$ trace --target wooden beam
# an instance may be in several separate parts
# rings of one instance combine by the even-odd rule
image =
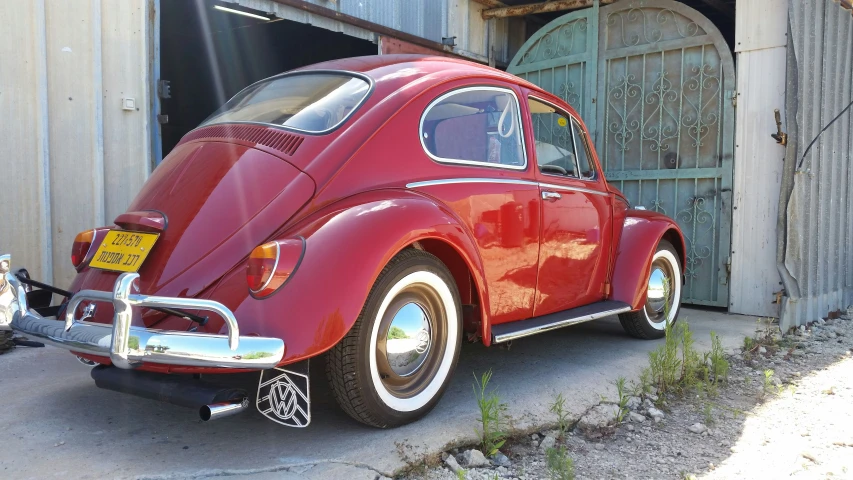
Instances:
[[[590,7],[593,6],[594,0],[554,0],[545,2],[531,4],[488,9],[482,12],[483,19],[521,16],[559,11],[572,10]],[[599,0],[602,5],[613,3],[616,0]]]
[[[735,10],[721,0],[700,0],[705,4],[721,13],[727,17],[731,19],[735,19]]]

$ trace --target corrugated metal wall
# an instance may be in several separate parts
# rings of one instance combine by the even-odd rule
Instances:
[[[149,19],[151,0],[29,0],[0,2],[0,139],[0,175],[4,183],[0,193],[0,252],[12,254],[13,266],[27,266],[35,277],[66,287],[75,275],[69,259],[71,242],[79,231],[108,223],[119,213],[124,211],[150,171],[149,80],[150,53],[148,29],[153,26]],[[134,97],[138,110],[122,110],[122,97]]]
[[[831,311],[853,304],[853,164],[853,111],[849,110],[831,125],[834,118],[850,103],[853,86],[853,17],[832,0],[803,1],[791,0],[789,6],[790,31],[789,40],[787,123],[790,139],[787,151],[780,203],[788,215],[780,220],[780,226],[785,233],[780,245],[780,269],[787,293],[782,309],[781,326],[783,330],[825,316]],[[804,157],[807,148],[825,127],[826,129]]]
[[[442,37],[456,36],[455,52],[467,57],[484,62],[488,61],[488,43],[490,36],[493,41],[495,61],[506,64],[524,41],[524,22],[520,18],[508,19],[495,19],[490,22],[481,18],[481,12],[488,7],[469,0],[339,0],[333,3],[326,0],[306,0],[310,3],[433,41],[441,43]],[[236,0],[241,5],[262,11],[272,12],[281,18],[313,25],[330,30],[373,41],[375,34],[367,30],[267,0]]]

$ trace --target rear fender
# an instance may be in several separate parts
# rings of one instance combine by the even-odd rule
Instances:
[[[418,241],[429,239],[443,242],[453,248],[467,265],[482,305],[489,305],[482,265],[475,244],[467,231],[450,210],[421,194],[402,190],[383,190],[359,194],[328,206],[300,222],[278,238],[283,239],[300,236],[305,239],[305,253],[297,269],[282,288],[268,297],[258,300],[248,294],[244,267],[233,270],[208,296],[232,308],[243,332],[251,332],[262,336],[282,338],[287,346],[282,364],[290,363],[322,353],[338,343],[354,324],[365,303],[371,288],[386,264],[400,251]]]
[[[617,252],[612,281],[612,299],[631,304],[633,311],[642,308],[653,256],[660,241],[665,239],[672,243],[677,252],[682,264],[682,275],[684,270],[685,256],[684,239],[679,227],[672,219],[656,212],[639,210],[628,210]]]

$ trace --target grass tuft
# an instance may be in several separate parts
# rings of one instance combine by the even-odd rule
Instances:
[[[474,375],[475,380],[474,391],[480,413],[481,429],[476,431],[481,440],[483,451],[488,456],[494,455],[505,442],[507,434],[504,427],[505,412],[507,408],[506,404],[501,402],[500,398],[494,389],[488,391],[488,384],[492,377],[492,371],[488,369],[479,379]]]
[[[561,393],[555,396],[554,401],[550,406],[549,410],[557,416],[559,432],[561,439],[569,428],[569,414],[565,407],[565,399]]]
[[[547,468],[549,476],[551,480],[575,480],[574,464],[565,447],[561,446],[557,448],[553,447],[546,449]]]

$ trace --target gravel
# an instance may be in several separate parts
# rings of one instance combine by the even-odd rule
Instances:
[[[629,411],[623,422],[592,434],[576,428],[560,438],[553,431],[530,433],[505,443],[501,449],[512,463],[496,466],[497,462],[478,468],[469,468],[461,475],[469,479],[532,479],[549,478],[546,455],[549,446],[564,447],[573,461],[576,478],[615,479],[670,479],[696,478],[723,479],[760,478],[853,478],[853,379],[853,321],[846,317],[795,329],[775,344],[766,343],[754,351],[732,356],[728,382],[720,387],[718,395],[709,399],[692,394],[681,398],[661,398],[651,395],[629,400]],[[456,479],[458,475],[443,465],[428,470],[409,473],[405,478]],[[611,412],[614,405],[602,402],[609,407],[594,410]],[[646,414],[656,422],[646,422]]]

